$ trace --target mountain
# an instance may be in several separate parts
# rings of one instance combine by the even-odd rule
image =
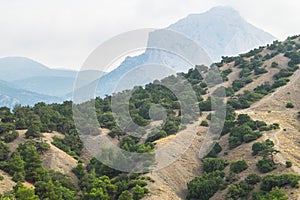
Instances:
[[[11,108],[12,108],[17,104],[27,105],[31,105],[31,106],[38,102],[45,102],[50,103],[56,102],[60,102],[64,101],[60,98],[47,95],[44,95],[25,90],[15,87],[11,84],[7,82],[3,81],[0,81],[0,107],[5,106]]]
[[[192,14],[162,30],[153,31],[149,35],[147,48],[144,54],[133,57],[128,57],[121,63],[119,67],[102,77],[99,82],[98,86],[97,95],[102,96],[126,89],[130,89],[135,85],[142,85],[156,79],[160,79],[167,75],[174,74],[179,71],[185,71],[197,64],[210,64],[214,61],[220,60],[221,56],[234,55],[245,52],[253,48],[270,43],[276,38],[272,35],[250,24],[241,17],[237,11],[229,7],[216,7],[204,13],[198,14]],[[182,61],[182,59],[157,49],[166,49],[169,51],[173,51],[178,55],[196,55],[189,47],[192,43],[189,39],[197,43],[205,52],[200,52],[200,57],[196,60],[192,60],[194,63]],[[145,69],[145,66],[153,65],[158,66],[154,73],[151,68]],[[128,74],[127,79],[123,80],[121,84],[117,84]],[[169,68],[162,67],[167,65]]]
[[[63,96],[72,90],[75,78],[73,77],[69,77],[49,76],[35,76],[37,77],[33,77],[20,80],[13,81],[14,86],[34,92],[51,95],[52,96]]]
[[[63,76],[64,71],[60,70],[57,70],[57,72],[63,72],[60,74],[54,74],[53,72],[53,76],[50,76],[46,74],[40,75],[42,76],[36,76],[11,82],[14,86],[27,90],[45,95],[56,96],[63,98],[70,98],[71,96],[72,95],[68,95],[72,93],[75,81],[77,77],[78,72],[76,70],[74,74],[70,72],[69,76]],[[89,70],[81,72],[82,76],[86,77],[88,80],[86,81],[91,81],[96,79],[101,76],[104,72],[93,70]]]
[[[0,80],[3,80],[9,82],[18,80],[27,79],[33,77],[49,76],[68,77],[75,77],[77,73],[77,71],[68,70],[52,69],[51,69],[40,63],[25,57],[5,57],[0,59]]]
[[[232,8],[220,6],[213,8],[206,12],[201,14],[192,14],[169,26],[168,29],[178,32],[197,42],[201,47],[205,49],[213,61],[219,61],[222,55],[223,56],[237,55],[243,52],[246,52],[254,48],[268,44],[275,40],[276,38],[270,34],[252,25],[242,18],[238,12]]]

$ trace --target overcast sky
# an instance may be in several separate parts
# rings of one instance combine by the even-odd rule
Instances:
[[[215,6],[222,5],[231,6],[240,12],[241,16],[254,25],[265,30],[281,40],[285,39],[288,35],[300,34],[300,0],[226,0],[117,0],[23,0],[0,0],[0,36],[1,40],[0,47],[0,57],[11,56],[24,56],[40,62],[50,67],[57,68],[68,68],[79,69],[83,62],[91,52],[104,41],[120,33],[140,28],[163,28],[192,13],[201,13]]]

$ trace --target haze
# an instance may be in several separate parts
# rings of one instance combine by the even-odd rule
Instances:
[[[300,34],[300,16],[297,14],[300,9],[300,2],[296,0],[283,1],[279,0],[274,1],[268,0],[262,1],[256,0],[248,1],[226,0],[228,1],[218,0],[166,0],[162,1],[156,0],[129,0],[125,1],[115,0],[90,0],[86,1],[72,0],[52,0],[44,1],[32,0],[22,1],[12,0],[8,1],[0,0],[1,4],[0,11],[1,15],[0,22],[1,30],[0,34],[1,40],[0,53],[0,57],[13,56],[22,56],[31,58],[53,68],[60,68],[79,69],[82,64],[89,54],[99,45],[104,41],[118,34],[123,32],[141,28],[163,28],[192,13],[201,13],[215,6],[222,5],[231,6],[240,12],[241,16],[254,25],[272,34],[281,40],[285,39],[288,35]]]

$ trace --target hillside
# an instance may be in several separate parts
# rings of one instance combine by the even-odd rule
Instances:
[[[267,131],[260,139],[256,140],[261,142],[267,139],[271,139],[275,144],[275,148],[281,152],[275,156],[275,161],[278,165],[277,169],[271,173],[278,174],[284,173],[282,171],[300,174],[299,165],[298,147],[299,141],[299,120],[298,115],[299,105],[296,101],[300,94],[299,89],[299,79],[300,73],[298,69],[290,78],[290,80],[286,85],[267,95],[259,101],[252,104],[249,108],[237,110],[236,114],[248,114],[254,120],[259,120],[264,121],[268,124],[276,123],[280,124],[280,129],[276,131]],[[151,189],[159,193],[157,195],[153,193],[153,196],[144,199],[156,199],[162,197],[165,199],[182,199],[186,194],[186,184],[193,179],[193,177],[201,174],[201,161],[198,156],[197,151],[200,147],[204,137],[207,132],[204,127],[200,127],[196,130],[199,134],[195,141],[180,159],[175,162],[170,166],[162,170],[151,173],[151,177],[158,181],[159,184],[152,184]],[[274,80],[273,76],[289,65],[290,59],[284,56],[284,51],[266,60],[261,65],[267,70],[263,74],[255,76],[251,75],[246,75],[254,79],[251,83],[247,84],[242,87],[232,95],[244,94],[242,92],[248,90],[250,91],[267,82],[273,84]],[[245,173],[254,172],[259,174],[260,172],[255,169],[258,158],[251,155],[251,148],[253,142],[242,145],[232,150],[228,145],[228,135],[219,138],[218,143],[223,147],[218,157],[228,161],[245,160],[250,167],[240,175],[239,179],[245,178]],[[224,71],[231,68],[232,72],[227,76],[228,80],[221,85],[228,87],[232,85],[233,82],[240,78],[241,71],[246,68],[240,68],[238,64],[235,67],[236,57],[235,61],[220,63],[220,70]],[[263,57],[268,54],[270,55],[276,51],[269,50],[274,46],[266,48],[261,48],[259,52],[247,57],[243,55],[244,60],[249,60],[260,55]],[[289,189],[285,189],[286,193],[289,194],[289,199],[299,199],[300,191],[290,193]],[[227,190],[215,194],[211,199],[222,199],[226,194]],[[285,167],[286,161],[292,161],[294,164],[290,170]],[[285,105],[290,102],[296,107],[288,110]],[[293,41],[299,42],[299,38],[288,41],[284,45]],[[273,63],[278,63],[275,68]],[[203,119],[200,118],[198,122],[201,122]]]
[[[180,73],[149,84],[144,87],[135,87],[135,91],[126,91],[76,105],[69,101],[59,104],[38,103],[32,107],[20,106],[16,107],[13,112],[4,107],[0,109],[0,167],[4,181],[9,181],[1,191],[11,190],[16,181],[24,182],[24,187],[20,183],[7,195],[10,200],[13,195],[18,199],[28,193],[32,199],[180,199],[295,199],[299,199],[300,159],[298,155],[300,138],[298,136],[300,125],[299,113],[300,106],[297,100],[300,94],[298,87],[300,74],[300,36],[293,36],[282,42],[275,41],[273,44],[255,49],[235,57],[225,57],[211,68],[199,65],[185,73]],[[96,113],[91,113],[92,108],[96,109]],[[216,71],[220,72],[219,78]]]

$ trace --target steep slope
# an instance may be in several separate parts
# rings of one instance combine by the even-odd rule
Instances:
[[[298,100],[300,96],[300,72],[298,68],[290,78],[287,84],[275,89],[258,101],[253,103],[249,108],[236,110],[236,114],[247,114],[254,120],[259,120],[264,121],[268,124],[277,123],[280,125],[280,129],[264,132],[262,137],[252,142],[243,144],[233,149],[229,146],[229,134],[222,136],[218,141],[222,148],[222,150],[217,157],[230,162],[238,160],[245,160],[250,167],[238,175],[238,180],[244,180],[248,173],[256,173],[265,176],[257,170],[256,164],[260,158],[257,156],[253,156],[251,150],[253,143],[258,142],[262,142],[268,139],[273,140],[275,149],[281,151],[273,157],[278,167],[270,173],[274,174],[291,173],[300,174],[300,159],[299,155],[300,151],[299,145],[300,139],[299,131],[300,127],[299,113],[300,107]],[[192,144],[182,156],[168,167],[148,174],[155,180],[159,180],[156,183],[150,184],[149,188],[154,191],[150,196],[144,199],[157,199],[161,197],[165,199],[184,199],[187,193],[187,183],[192,180],[193,176],[199,176],[204,173],[201,169],[203,165],[201,160],[198,156],[198,152],[202,144],[203,140],[207,132],[206,128],[201,126],[194,130],[198,133]],[[278,50],[281,52],[275,54],[267,59],[264,59],[262,65],[267,72],[257,75],[250,73],[247,78],[251,77],[253,81],[243,86],[233,94],[226,98],[238,98],[246,91],[252,91],[257,88],[266,83],[274,84],[274,77],[284,70],[292,66],[291,61],[286,55],[286,50]],[[230,87],[234,81],[239,80],[242,71],[247,65],[236,65],[238,58],[236,57],[227,61],[218,64],[221,71],[230,69],[233,71],[227,76],[227,80],[218,86]],[[249,61],[255,58],[262,58],[277,51],[276,49],[285,48],[290,44],[297,45],[300,40],[298,36],[295,38],[289,38],[286,43],[269,46],[248,54],[243,54],[243,59]],[[288,187],[283,189],[290,199],[300,199],[300,190],[293,191]],[[217,192],[211,199],[224,199],[229,189],[225,189]],[[157,141],[158,145],[166,143],[168,137]],[[286,161],[292,161],[293,165],[291,168],[286,168]],[[291,103],[295,106],[292,108],[286,108],[286,103]],[[198,120],[199,124],[207,116],[205,115]],[[230,168],[225,168],[227,174]],[[177,134],[184,134],[183,130]],[[290,50],[290,52],[295,51],[300,52],[297,50]],[[274,51],[273,46],[277,46]],[[245,199],[251,199],[249,196]]]

